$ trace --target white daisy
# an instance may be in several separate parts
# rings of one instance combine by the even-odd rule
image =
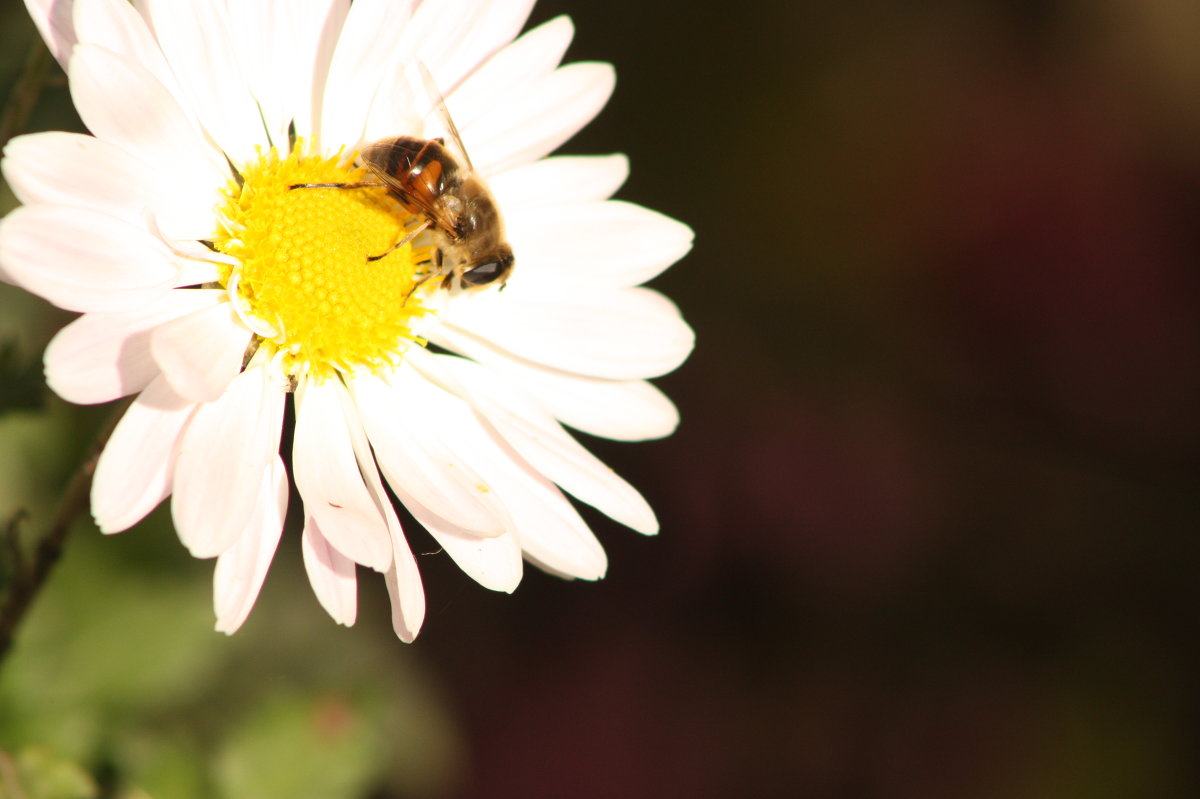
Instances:
[[[219,631],[236,631],[255,601],[281,534],[290,487],[280,445],[288,397],[295,402],[290,475],[304,504],[303,556],[316,598],[338,623],[352,624],[356,613],[356,563],[385,574],[397,635],[412,641],[425,615],[420,577],[384,483],[467,574],[488,588],[511,592],[521,579],[523,558],[560,575],[595,580],[607,569],[603,549],[559,488],[641,533],[657,532],[655,516],[641,495],[572,439],[562,424],[599,436],[631,441],[668,435],[678,422],[672,403],[644,380],[676,368],[691,351],[694,336],[669,300],[641,285],[690,249],[690,229],[648,209],[609,199],[628,174],[624,156],[545,157],[597,114],[615,85],[609,64],[559,64],[574,30],[561,16],[518,37],[534,0],[101,0],[25,0],[44,38],[67,72],[77,110],[93,135],[51,132],[15,138],[5,150],[4,174],[23,205],[0,223],[0,276],[80,316],[56,336],[45,354],[48,383],[66,400],[87,405],[137,395],[99,458],[92,491],[93,518],[105,534],[129,529],[169,495],[178,536],[195,557],[216,557],[214,601]],[[419,225],[384,188],[296,189],[297,184],[371,182],[353,160],[365,143],[400,135],[426,139],[442,135],[418,78],[424,67],[440,87],[478,174],[486,180],[504,216],[517,265],[506,285],[464,292],[429,278],[430,233],[392,249]]]

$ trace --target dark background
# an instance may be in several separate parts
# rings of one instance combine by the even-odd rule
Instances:
[[[695,251],[653,284],[678,302],[699,336],[694,357],[659,383],[680,405],[683,422],[675,437],[645,444],[584,442],[647,495],[662,520],[662,535],[648,540],[590,513],[612,563],[600,584],[566,583],[532,571],[513,597],[483,591],[440,556],[421,556],[430,611],[419,641],[406,648],[389,637],[382,584],[362,578],[363,617],[353,630],[334,629],[305,591],[295,535],[286,538],[260,604],[242,632],[229,641],[206,630],[208,565],[187,558],[162,514],[117,540],[80,529],[63,572],[85,553],[123,573],[96,587],[163,574],[198,586],[185,604],[212,669],[177,686],[153,713],[100,714],[116,729],[174,730],[201,783],[229,789],[226,740],[201,708],[251,706],[294,676],[316,730],[334,741],[359,712],[364,680],[400,681],[403,694],[439,732],[418,725],[376,746],[378,764],[353,795],[375,797],[763,797],[965,798],[1186,797],[1200,793],[1200,579],[1200,233],[1200,5],[1187,0],[692,1],[539,1],[533,23],[568,12],[578,28],[568,59],[614,62],[619,86],[607,109],[565,151],[629,153],[633,174],[618,196],[683,219],[698,233]],[[59,745],[111,784],[127,775],[175,796],[120,745]],[[82,441],[96,416],[51,404],[57,425]],[[32,129],[49,128],[66,91],[49,90]],[[436,758],[402,756],[432,737],[446,742]],[[56,616],[31,618],[53,654]],[[153,608],[120,626],[156,629]],[[147,634],[142,657],[157,659],[166,644]],[[296,647],[290,656],[261,654],[284,637]]]

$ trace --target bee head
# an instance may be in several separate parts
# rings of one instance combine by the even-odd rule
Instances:
[[[514,263],[514,256],[507,244],[502,244],[492,252],[485,255],[463,271],[460,278],[463,286],[468,289],[485,287],[497,282],[502,284],[508,278],[512,271]]]

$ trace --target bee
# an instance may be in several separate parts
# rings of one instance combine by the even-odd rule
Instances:
[[[447,282],[455,287],[478,288],[506,281],[514,266],[514,254],[506,240],[503,221],[498,205],[486,184],[474,171],[469,164],[453,156],[443,139],[424,139],[401,136],[378,141],[364,148],[360,156],[362,163],[410,213],[422,217],[434,240],[433,263],[435,273],[451,277]]]
[[[476,174],[444,102],[427,73],[423,71],[428,91],[434,96],[448,137],[429,139],[406,136],[398,136],[374,142],[360,151],[359,160],[374,180],[360,183],[320,184],[296,184],[289,188],[351,188],[380,185],[409,212],[423,221],[386,252],[367,259],[378,260],[429,228],[433,240],[432,271],[420,279],[413,290],[430,278],[443,277],[442,287],[449,289],[478,289],[498,284],[502,287],[513,271],[515,255],[506,240],[503,220],[499,207],[484,180]]]

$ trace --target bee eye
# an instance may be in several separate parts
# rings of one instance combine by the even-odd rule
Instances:
[[[489,284],[507,275],[508,271],[507,265],[498,260],[493,260],[475,266],[463,273],[461,277],[463,283],[469,286],[481,286]]]

